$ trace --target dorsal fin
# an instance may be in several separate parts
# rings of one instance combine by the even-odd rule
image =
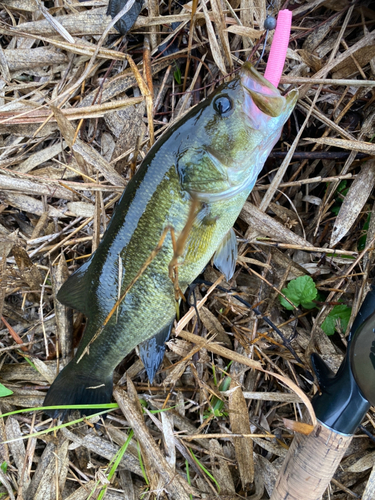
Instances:
[[[72,274],[65,282],[57,293],[57,299],[63,304],[68,307],[70,307],[83,313],[88,317],[88,305],[87,298],[89,294],[88,271],[90,260],[89,260]]]

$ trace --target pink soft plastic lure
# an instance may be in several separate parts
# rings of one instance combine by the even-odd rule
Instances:
[[[280,11],[277,19],[277,23],[265,72],[264,77],[276,87],[278,86],[283,70],[290,36],[292,16],[292,12],[287,9]]]

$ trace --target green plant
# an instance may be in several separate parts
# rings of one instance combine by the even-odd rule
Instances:
[[[369,212],[366,218],[366,220],[363,226],[362,230],[364,234],[360,237],[358,241],[357,246],[358,251],[362,251],[365,248],[367,239],[367,232],[369,228],[369,225],[371,217],[371,212]]]
[[[189,485],[191,485],[191,481],[189,467],[189,463],[187,459],[186,458],[185,463],[186,469],[187,481]],[[193,500],[193,496],[190,494],[189,493],[190,500]]]
[[[0,384],[0,397],[4,397],[13,394],[13,391],[9,389],[2,384]]]
[[[149,489],[149,482],[143,462],[139,441],[137,441],[137,447],[139,463],[142,471],[143,477],[146,483],[147,487],[146,487],[144,492],[141,494],[140,499],[142,500],[147,493]]]
[[[327,335],[333,335],[335,331],[336,324],[339,320],[341,329],[344,333],[349,323],[352,309],[344,304],[340,304],[335,306],[326,318],[322,324],[321,327]]]
[[[204,412],[204,418],[208,418],[212,415],[217,418],[220,417],[224,417],[229,416],[227,412],[223,411],[224,405],[225,407],[225,402],[221,399],[219,397],[213,396],[210,406],[209,410]],[[230,388],[231,378],[232,377],[226,376],[219,382],[217,378],[216,373],[215,365],[212,364],[213,377],[214,385],[218,388],[220,392],[226,391]],[[230,363],[224,368],[224,373],[227,373],[232,362],[231,360]]]
[[[336,195],[336,200],[334,204],[331,208],[330,210],[337,216],[341,208],[342,203],[343,201],[342,197],[345,197],[349,190],[349,187],[347,187],[347,180],[342,180],[336,190],[337,196]],[[327,184],[327,189],[328,187],[328,182]]]
[[[51,409],[73,409],[96,408],[107,408],[106,410],[96,413],[87,417],[82,417],[79,419],[71,421],[55,426],[48,428],[32,434],[25,435],[20,438],[17,438],[3,442],[3,444],[17,441],[21,439],[29,439],[34,437],[38,437],[44,434],[52,432],[84,421],[106,413],[114,408],[118,408],[117,403],[111,403],[107,404],[85,405],[61,405],[51,406],[32,408],[28,408],[14,411],[0,415],[0,418],[2,418],[19,413],[29,412],[43,410],[43,411]]]
[[[176,82],[179,86],[182,82],[182,77],[181,72],[178,66],[176,64],[175,68],[176,68],[173,74]]]
[[[215,418],[228,416],[228,413],[223,410],[225,403],[224,401],[215,396],[212,397],[210,409],[204,412],[204,418],[208,418],[213,414]],[[226,377],[220,382],[219,392],[228,390],[231,382],[231,377]]]
[[[217,487],[218,491],[219,494],[220,492],[220,487],[217,481],[214,477],[203,465],[198,459],[193,452],[191,448],[189,448],[190,453],[192,457],[196,463],[207,476],[214,482]]]
[[[29,358],[29,356],[25,355],[23,355],[24,358],[29,365],[37,371],[38,371],[38,370],[35,365]],[[20,353],[21,355],[23,354],[21,353]]]
[[[107,476],[107,480],[110,482],[114,475],[125,453],[132,438],[134,434],[133,430],[131,430],[128,437],[126,441],[118,451],[107,467],[107,472],[110,466],[111,468]],[[107,490],[108,484],[104,484],[98,496],[98,500],[102,500],[105,495]],[[98,482],[97,485],[98,487]]]
[[[307,309],[311,309],[317,306],[313,301],[316,299],[318,293],[315,284],[313,280],[310,276],[302,276],[295,279],[291,280],[286,288],[282,289],[282,293],[297,307],[300,305]],[[280,302],[282,306],[289,310],[293,310],[295,308],[291,304],[280,295]]]

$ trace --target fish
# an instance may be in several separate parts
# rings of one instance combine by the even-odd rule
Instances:
[[[112,395],[113,371],[122,359],[137,346],[151,383],[163,358],[165,347],[176,317],[175,283],[170,279],[169,266],[175,254],[171,232],[167,228],[173,228],[176,236],[180,235],[188,221],[191,204],[194,199],[197,208],[178,263],[178,285],[182,294],[205,267],[212,257],[214,264],[229,280],[234,273],[237,255],[237,244],[233,226],[271,150],[280,137],[283,126],[296,104],[298,92],[293,90],[284,96],[249,63],[245,63],[237,75],[220,87],[169,128],[151,148],[138,169],[127,185],[100,244],[88,261],[74,272],[60,288],[56,298],[64,305],[82,312],[87,318],[85,330],[76,354],[57,376],[46,395],[43,406],[109,403]],[[159,251],[150,262],[150,256],[161,240],[165,236]],[[92,415],[97,410],[85,410],[86,415]],[[58,416],[56,411],[45,411],[52,416]],[[116,313],[112,313],[117,302]]]

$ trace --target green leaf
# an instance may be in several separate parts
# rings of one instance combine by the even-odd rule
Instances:
[[[362,251],[365,248],[367,239],[367,232],[369,228],[370,218],[371,220],[371,212],[369,212],[367,216],[366,220],[362,229],[363,234],[364,233],[359,239],[357,245],[357,249],[358,251]]]
[[[334,206],[330,209],[333,214],[337,216],[340,210],[341,206]]]
[[[310,276],[302,276],[290,281],[287,287],[282,290],[283,294],[297,307],[301,305],[305,308],[310,309],[316,306],[316,304],[312,302],[317,296],[317,290],[315,284],[313,280]],[[289,310],[294,310],[293,306],[287,302],[284,298],[280,296],[280,301],[282,306]]]
[[[324,321],[321,326],[324,332],[328,335],[334,335],[337,321],[341,322],[340,323],[341,329],[343,332],[346,330],[351,314],[351,308],[343,304],[335,306]]]
[[[4,397],[13,394],[13,391],[12,391],[4,386],[5,385],[0,384],[0,397]]]
[[[215,396],[214,396],[211,401],[210,409],[204,412],[204,418],[208,418],[211,416],[212,412],[216,418],[222,417],[228,415],[223,409],[225,405],[224,401]],[[226,391],[229,389],[231,381],[231,377],[226,376],[220,383],[219,391]],[[215,371],[214,365],[213,368]]]
[[[339,185],[337,189],[337,193],[338,191],[339,193],[344,191],[347,187],[347,180],[342,180]]]
[[[346,196],[349,190],[347,186],[347,182],[348,181],[345,180],[341,181],[336,191],[336,193],[340,194],[342,196]],[[337,216],[341,208],[343,201],[341,197],[337,195],[335,205],[329,209]],[[328,182],[327,184],[327,190],[328,188]]]
[[[174,77],[176,82],[180,85],[182,81],[182,77],[180,69],[177,66],[174,72]]]

